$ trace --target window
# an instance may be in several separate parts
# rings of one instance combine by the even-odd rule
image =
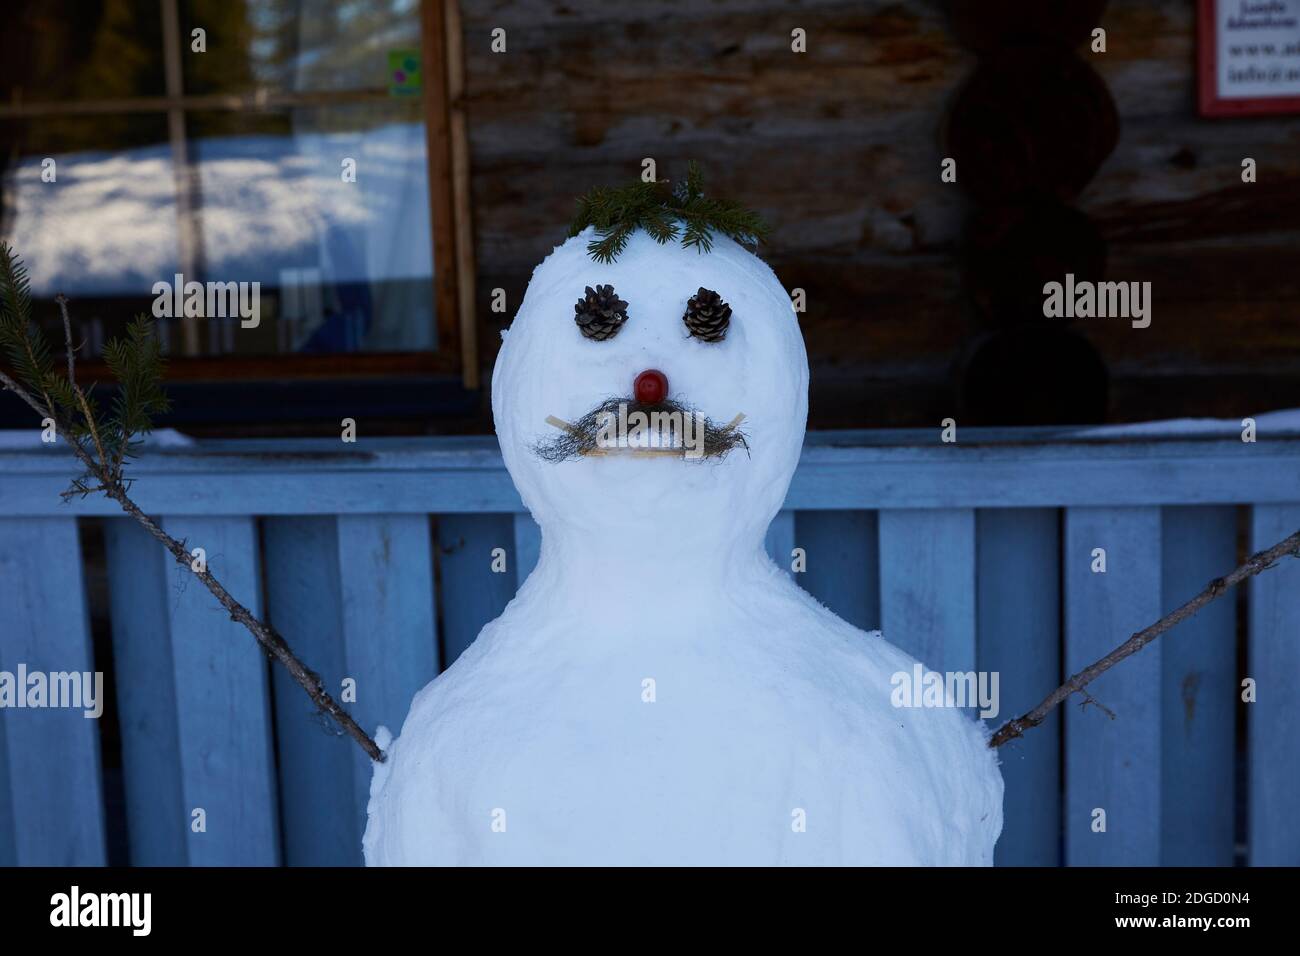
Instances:
[[[453,196],[452,182],[465,182],[463,124],[448,115],[448,83],[458,96],[459,33],[454,4],[433,0],[24,0],[3,43],[0,176],[0,234],[20,252],[29,268],[41,318],[54,320],[53,297],[61,291],[74,300],[88,361],[138,311],[157,314],[174,379],[236,379],[408,372],[462,373],[467,387],[477,386],[467,198]],[[229,283],[239,284],[256,316],[234,310]],[[218,291],[187,310],[190,283]]]

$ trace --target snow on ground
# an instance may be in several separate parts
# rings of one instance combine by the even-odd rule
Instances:
[[[1104,438],[1177,437],[1239,437],[1244,427],[1242,419],[1187,418],[1101,426],[1070,431],[1071,437]],[[1300,433],[1300,409],[1285,409],[1254,415],[1258,437]]]
[[[34,424],[32,428],[20,429],[0,430],[0,451],[35,451],[52,447],[51,444],[42,441],[42,429]],[[144,447],[153,449],[190,447],[196,444],[196,440],[174,429],[159,429],[143,439]]]

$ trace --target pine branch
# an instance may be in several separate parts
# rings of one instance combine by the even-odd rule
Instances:
[[[139,445],[132,436],[147,435],[152,429],[153,416],[167,412],[171,405],[160,384],[165,362],[160,343],[148,318],[140,314],[129,324],[125,338],[111,340],[105,348],[105,362],[121,386],[113,405],[113,414],[107,426],[109,444],[115,471],[119,472],[125,460],[133,456]]]
[[[642,220],[642,227],[658,244],[665,244],[677,238],[679,227],[677,221],[664,206],[655,206],[646,210]]]
[[[648,182],[637,180],[620,187],[595,187],[577,201],[577,211],[567,234],[572,238],[590,226],[595,228],[598,237],[588,243],[588,253],[597,261],[606,263],[614,261],[637,229],[642,229],[658,243],[665,244],[681,237],[682,246],[704,252],[712,250],[714,234],[721,234],[744,244],[757,244],[769,234],[769,227],[757,213],[731,201],[706,198],[703,189],[703,177],[698,165],[693,161],[688,164],[687,178],[671,188],[667,180]]]
[[[684,211],[685,223],[682,239],[682,246],[688,248],[694,247],[703,253],[711,252],[712,244],[711,232],[707,220],[695,211]]]
[[[599,238],[588,243],[588,252],[594,260],[604,263],[612,263],[624,250],[635,228],[631,223],[623,222],[614,226],[602,234]]]
[[[31,313],[29,281],[26,269],[7,244],[0,244],[0,343],[12,364],[31,391],[43,399],[43,406],[37,410],[46,417],[55,417],[56,405],[50,394],[58,388],[53,381],[47,347],[42,338],[31,336]],[[66,408],[70,403],[66,400],[60,403]]]
[[[684,200],[689,203],[703,197],[703,176],[702,171],[695,160],[688,161],[687,176],[684,182]]]
[[[271,657],[282,664],[320,710],[329,716],[377,762],[386,758],[376,743],[327,692],[319,675],[302,663],[282,636],[229,594],[209,570],[195,571],[186,545],[165,532],[157,520],[143,512],[129,496],[130,482],[122,477],[123,464],[139,446],[137,437],[152,431],[154,415],[168,410],[168,401],[161,384],[164,358],[151,321],[142,315],[131,322],[124,337],[111,340],[104,349],[107,365],[121,386],[108,422],[101,423],[87,391],[76,385],[74,344],[64,296],[57,297],[63,321],[66,377],[54,371],[48,345],[32,325],[29,287],[26,270],[8,245],[0,244],[0,342],[15,374],[0,370],[0,388],[9,390],[44,418],[54,419],[55,427],[86,471],[73,479],[63,498],[103,492],[158,540],[181,566],[198,577],[234,620],[244,626]]]

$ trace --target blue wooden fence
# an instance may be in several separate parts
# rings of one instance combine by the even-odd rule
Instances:
[[[998,671],[1003,719],[1028,708],[1070,671],[1093,659],[1236,564],[1240,549],[1267,546],[1300,526],[1300,435],[1270,435],[1251,445],[1235,439],[1092,440],[1053,431],[968,432],[959,444],[940,444],[930,432],[811,434],[785,507],[768,534],[768,547],[783,566],[796,546],[808,555],[799,583],[855,625],[876,628],[936,669]],[[130,862],[144,864],[357,864],[370,769],[352,742],[331,735],[303,696],[197,584],[110,502],[97,497],[60,503],[72,466],[65,451],[0,451],[0,671],[105,671],[119,726]],[[399,727],[415,691],[459,654],[504,606],[538,557],[539,532],[522,508],[491,437],[414,440],[221,442],[149,453],[133,470],[138,502],[191,546],[203,546],[210,567],[236,597],[268,617],[337,692],[346,677],[356,680],[354,712],[363,725]],[[1006,824],[996,857],[1001,864],[1300,864],[1300,562],[1289,561],[1259,577],[1243,592],[1248,624],[1244,663],[1238,662],[1238,604],[1224,599],[1097,681],[1092,692],[1117,718],[1069,703],[1024,739],[1002,748]],[[0,709],[0,864],[96,864],[106,861],[106,800],[99,721],[67,709]],[[112,663],[94,657],[80,538],[90,518],[103,518]],[[1257,683],[1257,702],[1242,703],[1240,683],[1247,676]],[[490,570],[496,548],[506,551],[509,574]],[[1094,571],[1098,548],[1105,550],[1106,573]],[[1105,833],[1094,826],[1098,807],[1106,812]]]

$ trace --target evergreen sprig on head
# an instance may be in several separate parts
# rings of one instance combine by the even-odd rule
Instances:
[[[715,232],[742,243],[755,244],[769,235],[770,228],[757,213],[732,201],[706,197],[698,164],[690,162],[685,180],[673,188],[668,180],[649,182],[638,180],[621,187],[595,187],[578,200],[578,211],[570,227],[569,236],[576,236],[589,226],[595,226],[597,238],[588,243],[588,252],[595,261],[612,263],[624,250],[632,234],[640,227],[660,245],[676,240],[680,236],[683,247],[694,247],[700,252],[710,252]]]

